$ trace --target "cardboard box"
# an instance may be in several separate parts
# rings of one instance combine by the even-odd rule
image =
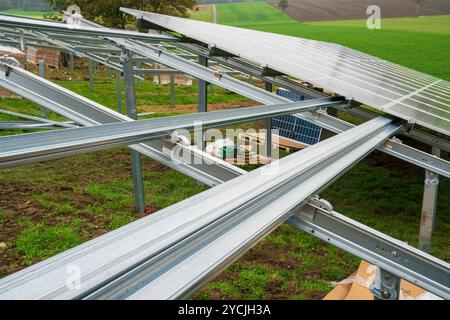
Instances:
[[[375,265],[372,265],[365,261],[362,261],[357,271],[347,278],[337,284],[335,288],[327,294],[323,300],[373,300],[374,298],[373,294],[369,291],[369,286],[375,280],[377,268]],[[442,299],[433,294],[428,292],[423,289],[401,279],[400,286],[400,300],[440,300]]]

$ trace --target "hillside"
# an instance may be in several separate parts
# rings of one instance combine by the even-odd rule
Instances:
[[[387,18],[382,20],[382,30],[369,30],[366,26],[366,20],[347,20],[312,22],[299,22],[295,20],[264,2],[217,4],[217,22],[223,24],[317,40],[338,43],[352,48],[449,81],[450,77],[450,69],[448,65],[448,52],[450,52],[450,42],[448,38],[450,31],[450,15],[440,16],[432,16],[416,18]]]
[[[289,0],[289,6],[286,10],[287,14],[294,19],[301,21],[317,21],[330,20],[353,19],[362,19],[366,17],[366,9],[369,4],[374,4],[380,6],[383,18],[398,17],[408,17],[415,16],[416,12],[416,1],[412,0]],[[450,14],[450,0],[425,0],[421,6],[419,14],[424,16],[435,15]],[[278,8],[278,0],[268,0],[271,5]]]

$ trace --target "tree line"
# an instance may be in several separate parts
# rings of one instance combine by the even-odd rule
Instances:
[[[120,11],[120,7],[125,7],[169,15],[186,17],[189,16],[189,10],[193,9],[197,2],[197,0],[48,0],[48,2],[54,10],[60,11],[65,9],[70,5],[75,4],[79,6],[81,10],[81,14],[86,18],[98,22],[104,26],[120,28],[125,28],[128,23],[133,20],[132,18]]]
[[[0,10],[21,9],[29,11],[48,11],[50,10],[50,6],[47,0],[0,0]]]

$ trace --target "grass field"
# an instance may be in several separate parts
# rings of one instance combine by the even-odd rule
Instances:
[[[53,14],[57,15],[59,13],[57,12],[49,12],[33,11],[29,11],[21,9],[9,9],[11,10],[0,11],[0,13],[10,14],[15,15],[25,16],[35,18],[44,18],[44,15],[52,13]]]
[[[108,151],[86,154],[55,161],[49,161],[0,171],[0,240],[8,247],[0,251],[0,277],[25,267],[144,216],[133,212],[133,200],[130,155],[125,147]],[[320,299],[333,288],[332,283],[342,280],[356,270],[360,259],[284,224],[192,297],[198,299]],[[296,22],[264,3],[250,3],[217,5],[218,22],[319,39],[323,37],[355,47],[364,47],[369,53],[389,56],[405,65],[436,75],[449,75],[445,41],[440,44],[437,37],[430,42],[413,42],[419,39],[438,36],[448,39],[445,28],[448,17],[436,17],[430,22],[426,32],[421,32],[407,19],[392,19],[390,29],[376,31],[375,39],[381,39],[381,47],[369,41],[373,34],[357,21],[324,22],[303,24]],[[333,203],[335,210],[410,244],[417,246],[424,175],[423,170],[376,152],[347,173],[320,195]],[[147,215],[207,189],[194,181],[145,157],[143,167]],[[195,84],[190,87],[176,86],[176,113],[170,113],[169,85],[161,86],[145,81],[136,86],[136,93],[139,112],[154,111],[156,117],[196,111],[197,88]],[[91,94],[86,77],[87,70],[78,68],[69,82],[66,70],[48,73],[49,78],[59,84],[111,108],[116,109],[115,82],[103,69],[95,74],[95,91]],[[450,186],[448,179],[440,181],[436,230],[432,240],[431,254],[450,262],[450,247],[448,236],[450,228]],[[214,94],[209,95],[210,109],[252,105],[252,102],[240,96],[215,87]],[[35,115],[41,114],[38,106],[23,99],[1,99],[0,108]],[[396,42],[409,43],[416,48],[410,52],[400,50]],[[435,42],[437,57],[429,58],[434,49],[426,46]],[[0,135],[20,133],[17,131],[0,131]],[[347,121],[357,121],[343,114],[339,115]],[[0,120],[18,119],[0,115]],[[56,114],[48,113],[52,119],[60,119]],[[344,29],[356,36],[344,35]],[[445,60],[440,66],[435,60]]]
[[[190,13],[190,17],[193,19],[206,22],[211,22],[212,16],[211,5],[200,5],[196,7],[198,7],[198,10],[192,10]]]
[[[301,23],[296,21],[264,2],[252,2],[248,3],[220,4],[216,5],[218,23],[258,30],[295,36],[311,39],[338,43],[411,68],[450,81],[450,70],[448,63],[450,48],[449,36],[450,32],[450,15],[415,18],[402,18],[382,19],[382,30],[370,30],[366,28],[366,20],[361,20]]]

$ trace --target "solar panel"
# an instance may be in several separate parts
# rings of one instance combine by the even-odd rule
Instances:
[[[251,60],[259,64],[316,85],[404,119],[424,126],[450,136],[450,83],[432,76],[415,71],[340,45],[288,36],[203,22],[122,8],[121,10],[170,30],[174,31],[240,57]]]
[[[272,129],[278,129],[279,135],[287,138],[311,145],[319,142],[321,133],[321,127],[313,124],[293,115],[286,115],[272,118]],[[278,88],[276,92],[278,95],[289,99],[293,101],[301,101],[306,98],[298,93],[287,90],[282,88]]]

